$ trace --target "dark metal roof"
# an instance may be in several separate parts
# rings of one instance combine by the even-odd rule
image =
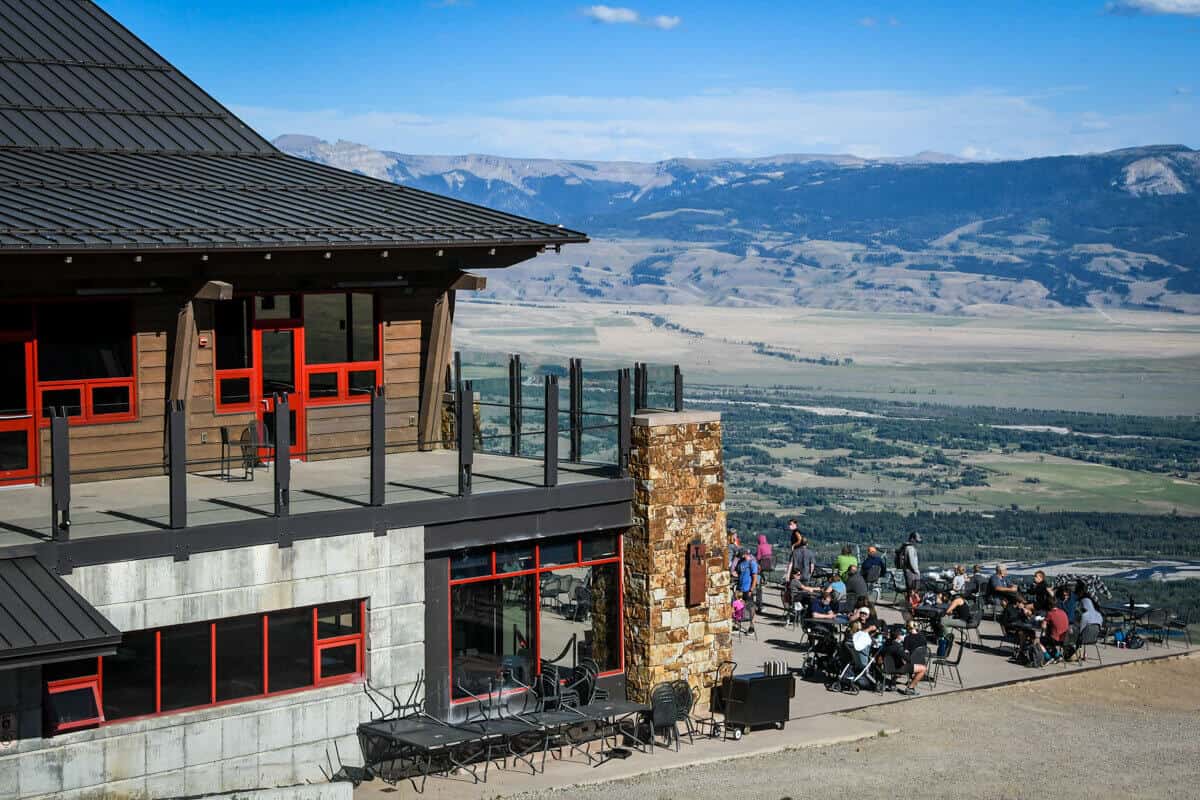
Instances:
[[[120,642],[121,634],[111,623],[67,584],[33,557],[0,559],[0,670],[16,667],[111,653]]]
[[[0,252],[63,252],[138,249],[229,249],[369,247],[544,246],[587,241],[583,234],[429,193],[318,165],[281,153],[117,22],[87,0],[0,0]]]

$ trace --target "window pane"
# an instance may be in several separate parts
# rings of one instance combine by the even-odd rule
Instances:
[[[577,539],[573,538],[553,542],[540,545],[540,562],[542,566],[577,563],[578,559],[577,544]]]
[[[377,328],[374,313],[374,295],[363,293],[352,293],[350,297],[350,311],[352,319],[351,325],[352,331],[350,361],[373,361],[377,359]]]
[[[617,535],[613,533],[606,533],[583,537],[581,542],[584,561],[597,560],[610,557],[616,557],[618,551],[617,542]]]
[[[59,725],[87,720],[93,720],[99,718],[99,711],[96,704],[96,695],[93,686],[86,686],[80,688],[50,693],[47,698],[50,721],[54,725]]]
[[[318,607],[318,624],[317,629],[318,639],[325,639],[354,634],[361,632],[358,601],[349,601],[341,603],[328,605]]]
[[[24,332],[33,330],[32,311],[32,305],[25,303],[7,303],[0,306],[0,331],[10,332],[15,331]]]
[[[155,713],[155,639],[153,631],[122,633],[122,640],[115,655],[103,657],[103,695],[104,715],[108,721]]]
[[[262,657],[263,637],[262,616],[254,615],[216,622],[216,696],[218,701],[234,699],[261,694],[263,690],[263,661]]]
[[[27,470],[30,465],[29,440],[27,432],[23,430],[16,430],[12,431],[0,431],[0,471]]]
[[[28,387],[25,348],[25,342],[0,342],[0,416],[17,416],[29,413],[27,398]],[[4,313],[0,308],[0,316]]]
[[[38,376],[41,381],[76,380],[102,378],[128,377],[132,375],[132,330],[131,307],[128,302],[98,303],[81,303],[42,304],[38,309]]]
[[[42,670],[43,681],[47,683],[63,680],[96,676],[98,672],[98,659],[94,658],[43,665]]]
[[[210,625],[206,622],[163,629],[161,633],[162,711],[209,704],[211,700],[211,656]]]
[[[253,366],[253,353],[251,343],[250,313],[248,299],[241,298],[235,300],[216,302],[215,307],[215,364],[217,370],[232,369],[245,369]]]
[[[534,546],[530,544],[522,544],[496,548],[496,568],[498,573],[508,573],[534,569]]]
[[[468,696],[463,689],[475,694],[486,693],[492,689],[503,671],[511,671],[516,678],[526,684],[531,682],[534,670],[534,576],[529,575],[451,586],[452,693],[455,698]]]
[[[50,416],[51,409],[64,408],[68,416],[78,416],[82,415],[81,394],[80,389],[58,389],[56,390],[46,390],[42,392],[42,415],[46,417]]]
[[[462,550],[455,554],[450,560],[450,579],[461,579],[491,575],[491,552],[487,550],[478,550],[474,551]]]
[[[92,388],[92,413],[96,415],[115,414],[122,414],[130,412],[130,390],[128,386],[102,386]]]
[[[540,630],[542,659],[570,669],[584,659],[595,659],[602,671],[619,668],[620,638],[618,564],[607,564],[598,567],[564,569],[541,575],[541,605]]]
[[[308,394],[310,398],[336,398],[338,395],[338,377],[337,373],[311,373],[308,378]]]
[[[285,320],[298,319],[300,315],[300,299],[298,295],[266,295],[254,297],[256,320]]]
[[[275,612],[268,615],[268,686],[270,693],[313,685],[313,640],[312,609],[305,609]]]
[[[220,403],[226,404],[250,403],[250,378],[227,378],[219,380]]]
[[[351,331],[347,317],[347,296],[343,294],[311,294],[305,296],[305,315],[304,322],[306,363],[313,364],[340,363],[350,361]]]
[[[354,395],[369,394],[375,389],[377,372],[373,370],[355,370],[348,373],[349,394]]]
[[[273,330],[261,332],[262,368],[262,382],[261,389],[264,397],[270,397],[274,392],[288,393],[296,391],[294,341],[292,330]]]
[[[344,645],[324,648],[320,652],[320,667],[322,679],[357,673],[357,645],[353,644]]]

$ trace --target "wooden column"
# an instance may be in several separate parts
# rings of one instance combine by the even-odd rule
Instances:
[[[418,438],[420,449],[426,450],[431,449],[441,441],[441,418],[442,380],[450,363],[452,340],[452,330],[455,290],[449,289],[438,297],[434,305],[429,340],[423,366],[423,381],[421,386],[418,427]]]

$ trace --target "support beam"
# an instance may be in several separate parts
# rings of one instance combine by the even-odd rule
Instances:
[[[70,538],[70,496],[71,492],[70,463],[69,420],[63,408],[51,408],[50,412],[52,521],[51,534],[54,541],[67,542]]]
[[[193,300],[189,298],[180,307],[177,315],[176,328],[171,366],[171,379],[168,399],[169,403],[179,402],[188,403],[190,393],[197,336]]]
[[[187,440],[185,407],[181,401],[171,401],[168,405],[168,467],[169,489],[169,524],[172,529],[181,529],[187,527],[186,455]]]
[[[558,377],[553,375],[545,375],[544,402],[545,415],[544,428],[544,465],[543,486],[548,487],[555,487],[558,483],[558,442],[559,388]]]
[[[455,397],[456,427],[458,454],[458,495],[464,498],[472,494],[474,443],[474,393],[471,381],[459,382]]]
[[[377,386],[372,393],[370,411],[370,505],[378,507],[384,505],[386,482],[385,470],[386,458],[386,402],[383,386]]]
[[[441,378],[450,362],[454,297],[454,290],[448,290],[438,297],[434,305],[425,359],[420,398],[418,432],[418,442],[421,450],[432,449],[441,439]]]
[[[487,278],[484,276],[479,276],[464,272],[460,274],[450,286],[450,290],[455,291],[481,291],[487,288]]]

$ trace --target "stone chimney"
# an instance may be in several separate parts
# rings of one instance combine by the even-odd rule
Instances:
[[[703,411],[637,414],[633,419],[630,471],[635,483],[634,524],[624,536],[625,597],[625,657],[628,696],[646,701],[652,687],[661,682],[685,678],[698,694],[701,707],[707,707],[719,665],[732,657],[730,578],[727,561],[725,496],[720,413]],[[704,582],[702,603],[687,605],[687,548],[695,541],[708,550],[701,575]]]

